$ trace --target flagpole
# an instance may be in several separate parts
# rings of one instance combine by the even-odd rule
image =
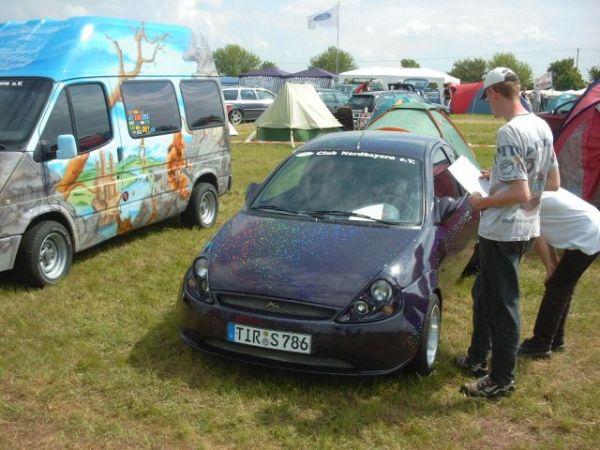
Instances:
[[[336,51],[336,75],[339,75],[339,32],[340,12],[340,3],[338,0],[337,5],[337,30]]]

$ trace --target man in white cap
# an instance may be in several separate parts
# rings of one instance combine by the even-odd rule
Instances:
[[[539,207],[542,190],[558,190],[560,183],[558,166],[553,149],[553,136],[547,123],[524,108],[520,100],[520,83],[517,75],[509,68],[499,67],[490,71],[484,78],[484,91],[481,99],[487,101],[494,116],[505,119],[507,123],[500,128],[497,134],[497,149],[490,175],[490,195],[484,198],[477,192],[468,199],[474,211],[482,210],[479,228],[479,251],[480,271],[475,280],[472,291],[473,299],[473,334],[467,356],[457,358],[458,365],[472,374],[483,377],[460,388],[465,395],[490,398],[508,394],[515,389],[515,376],[516,358],[520,334],[519,286],[519,265],[522,257],[540,233]],[[491,349],[491,370],[487,375],[487,358]]]

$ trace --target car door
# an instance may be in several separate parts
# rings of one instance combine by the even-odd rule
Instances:
[[[119,179],[120,167],[118,146],[120,142],[115,138],[114,125],[110,120],[107,98],[107,79],[90,79],[83,82],[75,82],[67,83],[58,89],[53,107],[44,126],[40,139],[51,156],[44,163],[49,203],[58,203],[70,212],[76,223],[80,248],[88,247],[117,234],[121,193]],[[77,155],[70,159],[56,159],[57,139],[59,135],[73,135],[77,146]]]
[[[240,91],[240,107],[242,110],[244,115],[244,119],[250,120],[254,120],[261,114],[263,110],[257,96],[255,89],[249,88],[241,88]]]

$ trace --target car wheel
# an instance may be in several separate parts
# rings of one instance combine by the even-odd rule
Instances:
[[[181,219],[184,224],[190,226],[199,226],[203,228],[210,228],[216,221],[219,208],[219,201],[217,192],[214,186],[209,183],[199,183],[193,188],[187,208],[181,215]]]
[[[428,375],[433,371],[435,364],[439,347],[441,319],[441,312],[439,300],[434,293],[430,299],[428,310],[423,323],[423,330],[421,336],[421,340],[418,352],[412,363],[412,368],[418,373],[422,375]]]
[[[231,123],[235,125],[238,125],[243,122],[243,114],[240,110],[235,109],[230,113],[229,118]]]
[[[73,251],[71,236],[65,227],[56,221],[44,221],[35,225],[26,231],[22,239],[15,263],[15,274],[22,283],[36,287],[42,287],[55,284],[67,274],[72,263]]]

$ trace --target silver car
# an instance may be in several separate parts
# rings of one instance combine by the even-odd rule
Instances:
[[[260,116],[264,110],[266,110],[274,100],[277,95],[263,88],[241,87],[223,88],[224,102],[233,106],[229,114],[230,122],[235,125],[242,123],[244,121],[254,120]]]

